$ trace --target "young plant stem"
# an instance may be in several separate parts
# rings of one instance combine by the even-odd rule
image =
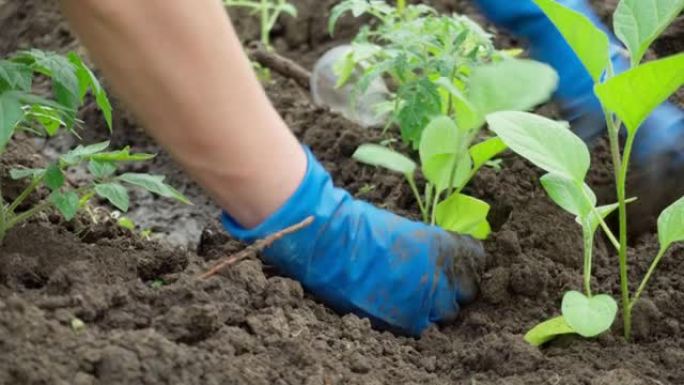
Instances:
[[[424,203],[419,193],[414,179],[412,175],[406,173],[406,178],[417,201],[421,212],[423,221],[426,222],[428,221],[428,213]]]
[[[403,15],[406,5],[406,0],[397,0],[397,12],[399,15]]]
[[[593,245],[593,233],[587,225],[583,224],[582,227],[583,231],[584,253],[584,272],[583,270],[584,287],[587,297],[592,297],[591,284],[592,267]]]
[[[6,210],[8,214],[12,215],[18,206],[25,201],[28,197],[38,186],[42,182],[42,178],[38,177],[34,177],[31,182],[22,192],[10,205]]]
[[[629,306],[630,306],[630,310],[638,301],[641,295],[648,283],[651,277],[668,248],[667,246],[661,246],[656,256],[652,262],[647,272],[634,295]]]
[[[6,229],[7,211],[5,208],[5,204],[4,199],[2,193],[2,189],[1,180],[0,183],[0,247],[2,244],[6,233],[7,227]]]
[[[435,226],[436,222],[436,211],[441,193],[440,191],[435,191],[435,193],[433,199],[431,211],[431,217],[430,224]]]
[[[51,206],[51,202],[46,199],[39,204],[28,210],[18,215],[12,217],[7,221],[5,230],[9,230],[18,224],[47,209]]]
[[[268,0],[261,0],[261,9],[260,7],[261,15],[261,41],[265,48],[270,50],[270,46],[269,31],[270,33],[269,24],[269,7]]]
[[[613,115],[608,111],[604,109],[604,113],[608,129],[611,152],[615,176],[618,204],[619,226],[619,245],[618,252],[621,295],[621,299],[623,311],[623,326],[625,339],[629,339],[631,335],[631,313],[628,272],[627,255],[627,222],[626,199],[626,191],[625,187],[627,167],[633,141],[633,135],[629,135],[625,149],[624,154],[620,155],[619,140],[619,128],[621,124],[615,121]]]

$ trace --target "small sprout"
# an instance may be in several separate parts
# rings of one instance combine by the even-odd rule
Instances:
[[[86,330],[87,326],[81,319],[77,318],[73,318],[70,323],[71,329],[75,332],[80,333]]]
[[[290,4],[287,0],[222,0],[227,7],[244,8],[250,10],[253,14],[258,14],[260,18],[260,32],[261,42],[266,49],[271,49],[270,35],[281,14],[286,14],[297,18],[297,10],[294,5]]]
[[[159,279],[156,279],[149,284],[150,288],[157,289],[159,289],[167,285],[167,282],[163,279],[161,278],[157,278]]]

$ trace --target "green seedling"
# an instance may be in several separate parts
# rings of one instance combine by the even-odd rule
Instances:
[[[10,170],[9,175],[13,180],[28,179],[26,188],[11,202],[5,202],[0,185],[0,244],[9,230],[38,214],[54,208],[60,212],[66,220],[72,219],[80,209],[85,207],[89,199],[96,195],[105,199],[122,211],[126,211],[130,203],[126,186],[142,188],[162,196],[189,203],[183,195],[163,182],[164,176],[132,173],[116,174],[117,167],[123,163],[149,160],[155,155],[131,153],[129,148],[108,152],[109,141],[84,146],[80,145],[63,155],[44,168],[36,169],[19,168]],[[16,132],[45,136],[55,136],[62,127],[75,134],[77,109],[83,104],[85,95],[90,91],[102,111],[108,126],[111,130],[111,106],[106,94],[97,79],[77,55],[71,54],[67,57],[47,52],[31,50],[0,61],[0,157]],[[68,169],[85,165],[92,179],[82,186],[71,186],[66,177]],[[50,78],[52,85],[52,99],[32,93],[32,85],[35,73]],[[31,195],[46,190],[49,195],[21,213],[17,211]]]
[[[490,127],[513,150],[549,173],[542,178],[542,184],[553,200],[563,208],[576,216],[583,229],[585,254],[584,269],[585,294],[570,292],[565,295],[562,308],[562,321],[557,318],[538,325],[525,338],[532,344],[539,345],[559,334],[577,333],[585,337],[593,337],[610,328],[617,312],[617,304],[608,295],[593,295],[590,285],[591,273],[591,250],[594,231],[600,224],[618,253],[624,333],[626,339],[630,338],[631,330],[632,308],[639,299],[660,261],[671,245],[684,239],[684,197],[671,205],[660,214],[658,221],[659,250],[634,294],[629,291],[627,248],[627,206],[633,199],[627,199],[625,186],[632,147],[638,128],[653,110],[684,84],[684,53],[641,64],[646,49],[684,8],[684,0],[665,0],[647,3],[636,0],[621,0],[614,14],[614,28],[618,37],[628,48],[632,67],[622,74],[615,74],[609,58],[609,38],[584,16],[551,0],[535,0],[563,35],[595,81],[595,92],[604,108],[611,147],[618,203],[597,208],[594,194],[584,181],[589,162],[587,147],[568,130],[566,124],[519,112],[499,112],[486,117]],[[602,219],[616,208],[619,212],[619,240],[614,236]],[[619,136],[623,124],[626,132],[624,148],[620,149]]]
[[[281,14],[287,14],[293,17],[297,17],[297,10],[294,5],[290,4],[287,0],[224,0],[224,4],[229,7],[242,8],[248,9],[259,16],[260,20],[260,36],[261,42],[266,49],[271,49],[270,34]]]
[[[504,110],[528,110],[547,100],[556,88],[558,77],[550,66],[530,60],[514,58],[512,54],[495,50],[487,33],[465,16],[442,16],[426,5],[408,5],[400,1],[394,8],[383,1],[346,0],[333,9],[330,21],[331,32],[339,18],[347,11],[356,16],[369,13],[380,21],[376,28],[364,27],[354,41],[352,51],[338,64],[339,86],[354,79],[356,92],[361,92],[379,77],[387,78],[394,87],[391,100],[380,108],[389,109],[405,144],[418,151],[421,171],[427,182],[421,195],[415,180],[416,162],[392,149],[366,143],[357,149],[354,158],[364,163],[387,168],[405,175],[418,203],[424,221],[457,232],[484,239],[491,230],[486,218],[489,210],[489,204],[463,193],[464,188],[482,166],[488,164],[507,147],[496,137],[482,138],[481,131],[488,113]],[[354,75],[360,69],[360,76]]]
[[[632,308],[641,295],[654,270],[671,244],[682,240],[680,235],[684,206],[679,201],[668,208],[660,215],[658,223],[660,250],[634,295],[630,294],[629,287],[627,249],[627,212],[626,181],[632,147],[640,126],[653,110],[684,84],[684,53],[645,63],[641,63],[648,48],[684,9],[684,0],[657,0],[650,2],[635,0],[621,0],[613,16],[615,33],[628,49],[631,69],[616,75],[609,57],[609,40],[605,33],[597,28],[585,17],[550,0],[535,0],[555,24],[595,80],[595,92],[604,108],[610,141],[615,176],[619,214],[619,245],[618,252],[621,287],[621,297],[625,338],[629,339],[631,331]],[[620,152],[619,134],[623,125],[626,132],[625,145]]]

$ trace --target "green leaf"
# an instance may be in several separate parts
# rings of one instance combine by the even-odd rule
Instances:
[[[413,175],[416,168],[416,163],[412,160],[404,155],[386,147],[374,144],[361,144],[352,156],[357,161],[370,165],[383,167],[392,171],[404,174],[405,175]]]
[[[64,217],[68,221],[74,218],[76,214],[79,207],[79,198],[77,194],[72,191],[64,193],[59,191],[55,191],[49,197],[50,201],[58,210]]]
[[[0,86],[4,82],[6,83],[9,89],[15,90],[30,91],[32,82],[32,70],[26,65],[5,60],[0,60]]]
[[[668,248],[672,243],[677,242],[684,241],[684,197],[682,197],[663,211],[658,218],[658,236],[661,248]]]
[[[657,106],[662,103],[684,83],[684,52],[666,58],[646,63],[638,66],[611,78],[605,82],[595,86],[595,92],[604,106],[617,115],[624,123],[629,133],[633,136],[641,124]]]
[[[174,199],[187,204],[192,204],[189,200],[178,191],[163,182],[165,178],[165,176],[134,173],[127,173],[116,178],[132,185],[137,186],[161,196]]]
[[[422,165],[422,170],[427,180],[434,184],[438,192],[444,191],[452,186],[458,186],[463,183],[469,174],[472,167],[471,160],[465,150],[467,132],[460,129],[449,117],[441,116],[432,120],[423,132],[419,148],[419,153]],[[456,172],[454,175],[453,168],[457,164]]]
[[[560,32],[578,57],[596,83],[598,83],[609,61],[609,41],[608,36],[591,22],[587,17],[580,13],[564,6],[553,0],[533,0],[539,6]]]
[[[157,155],[153,154],[139,153],[135,153],[131,154],[129,145],[121,150],[109,152],[102,152],[90,155],[90,158],[95,160],[107,162],[113,162],[136,161],[143,161],[152,159]]]
[[[684,0],[621,0],[613,16],[614,28],[617,37],[626,45],[630,52],[633,66],[640,63],[645,53],[654,40],[663,32],[684,9]]]
[[[121,227],[127,229],[131,231],[134,231],[136,227],[134,221],[127,217],[123,216],[118,219],[117,224]]]
[[[26,168],[16,168],[10,170],[10,177],[14,180],[18,180],[30,177],[33,178],[41,177],[45,174],[46,170],[41,168],[40,169]]]
[[[38,122],[45,130],[46,133],[50,136],[55,136],[60,127],[67,124],[62,119],[62,114],[60,111],[44,105],[35,104],[31,106],[30,111],[27,117],[32,118]]]
[[[52,164],[48,166],[48,167],[45,173],[45,177],[44,182],[49,189],[54,191],[57,190],[63,186],[65,182],[65,178],[60,168],[56,164]]]
[[[537,325],[525,334],[524,338],[526,342],[536,347],[540,346],[561,335],[574,333],[575,331],[570,327],[562,316],[559,316],[543,322]]]
[[[468,81],[468,98],[483,116],[493,112],[507,110],[526,111],[550,99],[558,84],[558,76],[553,68],[543,63],[526,59],[508,59],[476,67],[473,71]]]
[[[590,155],[586,144],[570,130],[567,122],[559,122],[526,112],[505,111],[491,114],[487,116],[487,121],[491,130],[495,132],[511,149],[547,172],[557,174],[579,182],[583,181],[589,168],[590,162]]]
[[[439,203],[436,209],[436,219],[439,226],[446,230],[462,234],[467,234],[479,239],[485,239],[491,231],[487,218],[490,207],[487,203],[464,194],[455,193],[447,199]]]
[[[471,147],[469,150],[470,155],[473,161],[473,168],[478,169],[499,154],[508,148],[506,144],[498,137],[492,137],[481,142]]]
[[[617,312],[618,307],[616,301],[611,297],[607,295],[596,295],[590,298],[576,291],[570,291],[565,294],[562,304],[562,313],[565,320],[570,327],[578,334],[586,338],[595,337],[608,330],[614,322]]]
[[[129,196],[127,190],[121,185],[117,183],[106,183],[104,184],[99,184],[95,186],[95,191],[97,195],[109,201],[109,202],[120,210],[124,212],[128,211],[129,205]]]
[[[550,173],[541,177],[541,181],[542,185],[552,200],[562,208],[575,216],[586,217],[596,205],[597,201],[595,194],[587,184],[582,182],[578,182],[561,175]]]
[[[580,226],[587,227],[590,231],[592,235],[594,234],[601,222],[599,218],[596,214],[600,215],[600,219],[601,218],[605,219],[619,207],[618,202],[613,204],[605,205],[596,207],[596,211],[594,213],[593,209],[585,218],[577,217],[576,216],[575,220]],[[627,204],[631,203],[637,200],[636,198],[630,198],[626,200]]]
[[[435,84],[441,87],[449,93],[453,98],[452,102],[454,107],[457,125],[461,128],[468,131],[480,128],[484,123],[484,116],[479,111],[457,87],[447,78],[441,77],[435,81]]]
[[[24,112],[20,103],[15,94],[8,92],[0,94],[0,153],[2,153],[5,147],[13,135],[17,125],[21,122],[24,117]]]
[[[116,165],[112,162],[94,160],[94,159],[89,162],[88,166],[89,172],[95,176],[95,177],[100,179],[110,177],[116,170]]]
[[[412,143],[414,149],[418,148],[420,142],[423,129],[430,123],[432,119],[439,116],[441,112],[441,98],[439,94],[437,86],[425,78],[418,81],[403,85],[398,91],[398,95],[403,101],[403,107],[398,111],[397,118],[400,128],[402,139],[408,143]]]
[[[112,130],[112,107],[106,92],[95,75],[85,64],[79,56],[75,53],[72,52],[68,54],[69,61],[76,67],[76,73],[79,83],[79,89],[80,99],[83,99],[88,89],[91,89],[96,99],[96,103],[102,112],[109,129]]]
[[[107,149],[110,143],[109,141],[105,141],[85,146],[79,145],[75,148],[67,153],[61,156],[60,160],[68,165],[73,165],[77,164],[86,159],[89,159],[90,157]]]

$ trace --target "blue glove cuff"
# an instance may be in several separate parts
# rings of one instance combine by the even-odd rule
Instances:
[[[262,253],[264,260],[278,268],[285,275],[300,281],[305,288],[337,311],[354,313],[369,318],[376,326],[411,335],[419,335],[430,323],[452,319],[459,310],[459,301],[471,300],[474,293],[460,293],[455,276],[446,276],[455,258],[449,258],[449,253],[464,249],[453,237],[439,228],[408,220],[355,199],[345,191],[334,187],[330,176],[315,158],[309,149],[305,148],[308,161],[307,171],[301,185],[284,205],[261,224],[251,229],[245,229],[226,213],[222,214],[222,221],[227,231],[237,239],[247,242],[253,242],[299,222],[310,216],[315,217],[312,224],[275,242]]]

